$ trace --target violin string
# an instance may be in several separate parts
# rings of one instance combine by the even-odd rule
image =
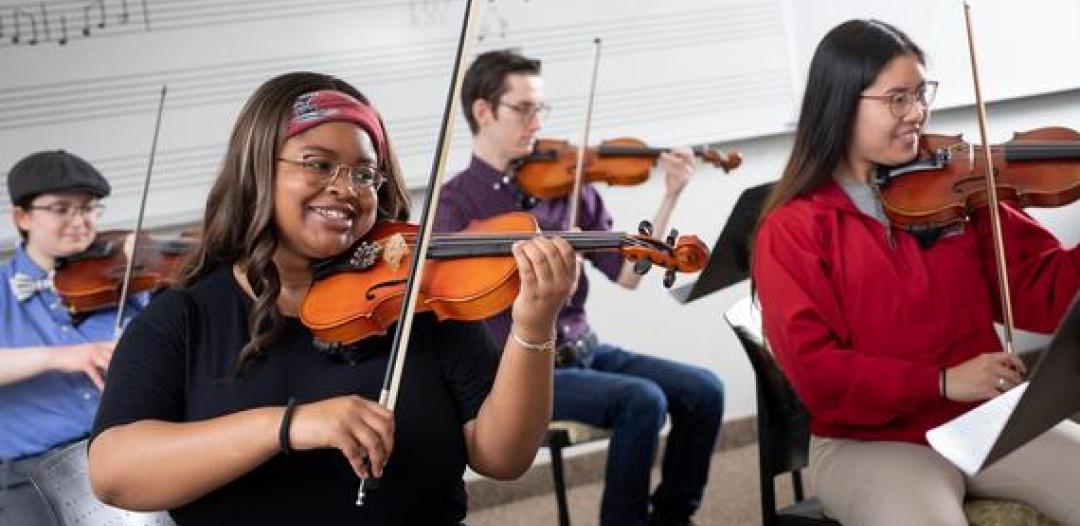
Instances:
[[[467,253],[473,254],[487,252],[493,255],[508,254],[513,242],[530,239],[537,234],[531,233],[455,233],[453,234],[441,234],[432,239],[431,252],[446,257]],[[665,252],[672,252],[671,248],[657,241],[651,242],[621,233],[591,231],[589,232],[559,232],[558,235],[565,237],[577,250],[594,250],[615,249],[623,247],[639,247],[650,248]],[[415,249],[415,235],[405,233],[404,238],[408,248]]]

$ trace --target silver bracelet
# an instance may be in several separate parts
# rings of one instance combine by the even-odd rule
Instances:
[[[549,339],[539,344],[527,342],[516,334],[512,329],[510,335],[513,341],[525,349],[531,351],[544,351],[554,353],[555,347],[555,339]]]

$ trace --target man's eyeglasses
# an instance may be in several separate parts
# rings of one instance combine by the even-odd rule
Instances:
[[[47,205],[38,205],[24,207],[28,210],[41,210],[63,219],[70,220],[79,217],[84,217],[92,219],[100,219],[106,205],[99,203],[80,205],[60,202]]]
[[[547,118],[552,108],[551,106],[545,103],[541,103],[535,104],[526,102],[515,104],[511,104],[499,101],[498,105],[507,107],[515,112],[521,117],[524,122],[530,122],[535,118],[539,116],[542,120]]]
[[[861,94],[860,98],[880,100],[887,103],[893,116],[898,118],[902,118],[909,113],[913,105],[918,103],[924,111],[928,110],[935,97],[938,85],[938,81],[927,81],[922,87],[914,91],[905,91],[897,92],[885,95],[869,95]]]
[[[299,167],[306,173],[317,178],[317,183],[324,187],[329,187],[336,179],[340,173],[345,172],[348,176],[348,183],[354,188],[369,188],[378,191],[385,182],[387,177],[383,171],[371,164],[363,164],[356,166],[320,159],[307,159],[296,161],[278,157],[278,161],[285,162]]]

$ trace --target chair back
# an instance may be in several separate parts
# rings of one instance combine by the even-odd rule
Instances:
[[[47,455],[31,474],[31,480],[51,509],[58,523],[63,526],[176,526],[166,512],[141,513],[128,511],[106,505],[98,500],[91,490],[88,473],[87,440],[82,440]]]
[[[778,366],[767,347],[763,334],[760,311],[750,296],[740,300],[725,313],[725,319],[737,336],[754,370],[757,390],[759,446],[762,450],[762,474],[771,478],[784,473],[800,470],[808,464],[809,430],[809,414]]]

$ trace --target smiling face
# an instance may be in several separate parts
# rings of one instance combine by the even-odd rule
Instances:
[[[859,103],[847,157],[850,164],[857,173],[876,165],[898,165],[911,161],[917,155],[919,135],[928,115],[928,110],[920,104],[912,104],[902,116],[894,115],[887,100],[863,97]],[[926,83],[924,67],[913,54],[907,53],[894,57],[878,75],[874,82],[861,93],[866,96],[889,96],[900,93],[915,93],[924,88]]]
[[[327,184],[320,175],[301,166],[296,162],[319,161],[356,166],[368,164],[379,165],[376,149],[367,133],[357,125],[349,122],[328,122],[309,129],[288,139],[283,145],[278,157],[292,162],[277,161],[273,188],[274,208],[274,221],[280,241],[275,258],[282,257],[297,260],[321,259],[338,255],[370,230],[375,220],[377,209],[377,195],[375,189],[367,186],[351,184],[345,168]]]
[[[92,242],[96,233],[97,215],[92,212],[88,213],[72,212],[94,206],[98,200],[92,195],[82,192],[59,192],[39,195],[32,200],[28,209],[13,207],[13,218],[18,229],[27,232],[26,247],[36,261],[47,262],[59,258],[74,255],[87,249]]]

